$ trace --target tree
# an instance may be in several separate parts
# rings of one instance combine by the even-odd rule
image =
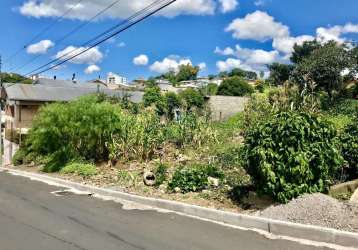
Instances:
[[[292,62],[297,64],[299,63],[305,58],[309,57],[312,53],[314,51],[320,48],[321,46],[321,44],[316,40],[312,41],[306,41],[301,45],[295,44],[293,50],[294,48],[294,50],[290,59]]]
[[[218,75],[219,78],[226,78],[230,75],[229,74],[227,71],[222,71],[224,72],[220,72]]]
[[[250,85],[243,79],[239,77],[235,76],[224,80],[222,84],[219,86],[218,91],[218,95],[231,96],[245,96],[254,93],[254,88]]]
[[[32,84],[33,81],[31,79],[24,77],[21,75],[14,73],[3,73],[1,74],[2,80],[2,82],[7,83],[19,83],[28,84]]]
[[[150,88],[158,86],[158,85],[155,78],[151,77],[145,82],[145,85]]]
[[[260,79],[263,79],[265,75],[264,71],[260,71]]]
[[[248,79],[253,80],[257,80],[258,77],[256,72],[250,71],[246,71],[245,73],[245,77]]]
[[[245,78],[246,76],[246,71],[243,70],[239,68],[236,68],[232,70],[228,75],[230,77],[236,76],[238,77]]]
[[[294,68],[294,66],[292,65],[283,64],[279,63],[274,63],[268,66],[268,67],[270,71],[269,82],[274,85],[283,85],[288,79],[289,81],[290,75],[291,73]]]
[[[303,59],[297,66],[292,75],[293,81],[299,84],[302,90],[307,86],[314,86],[318,90],[324,90],[328,95],[331,102],[333,99],[333,94],[334,90],[339,92],[342,88],[343,81],[342,72],[347,69],[351,69],[352,65],[352,61],[350,59],[349,52],[345,46],[346,45],[341,45],[334,41],[330,41],[312,52],[311,55]]]
[[[143,103],[145,107],[153,106],[154,105],[158,114],[161,115],[165,114],[165,101],[162,95],[159,87],[148,87],[150,88],[146,88],[143,97]]]
[[[189,64],[185,65],[181,65],[179,66],[179,70],[175,77],[177,82],[192,80],[196,80],[197,78],[198,72],[199,74],[200,68],[197,66],[193,66]]]
[[[257,78],[257,73],[252,71],[246,71],[242,69],[238,68],[233,69],[230,73],[228,73],[229,78],[230,77],[237,76],[243,78],[249,79],[252,80],[256,80]]]
[[[151,106],[151,105],[156,103],[160,100],[162,96],[161,95],[160,88],[158,87],[150,87],[145,89],[145,92],[143,96],[143,102],[145,107]]]
[[[190,88],[188,88],[180,93],[179,95],[183,101],[186,105],[187,109],[189,110],[193,107],[199,108],[203,108],[204,106],[205,100],[203,95],[198,91],[194,89]]]

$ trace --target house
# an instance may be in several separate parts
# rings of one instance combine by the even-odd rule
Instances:
[[[105,82],[109,85],[113,85],[118,86],[122,85],[123,86],[128,87],[128,82],[127,78],[124,77],[114,73],[110,72],[107,76],[107,82]]]
[[[40,107],[47,103],[56,102],[67,102],[82,96],[97,93],[103,93],[109,96],[123,97],[128,95],[132,102],[138,103],[142,101],[143,93],[141,92],[118,90],[113,90],[108,88],[102,84],[93,82],[79,83],[75,83],[72,81],[67,81],[44,79],[40,79],[31,84],[10,83],[5,83],[1,91],[1,98],[5,105],[5,127],[4,150],[4,156],[3,160],[5,164],[11,164],[11,160],[16,151],[31,127],[32,122]]]
[[[180,89],[175,87],[171,84],[159,83],[161,84],[158,84],[159,89],[160,87],[161,92],[166,93],[171,92],[175,93],[179,93]]]

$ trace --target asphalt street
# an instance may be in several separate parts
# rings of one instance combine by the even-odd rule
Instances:
[[[136,250],[149,249],[158,250],[181,249],[185,250],[196,249],[241,249],[273,250],[286,249],[298,250],[329,249],[321,247],[306,246],[296,242],[279,239],[272,240],[255,232],[236,229],[171,213],[164,213],[148,210],[123,210],[121,204],[110,201],[105,201],[93,197],[73,194],[57,196],[51,192],[63,189],[25,178],[0,172],[0,250],[70,250],[74,249],[89,250],[117,250],[121,249]]]

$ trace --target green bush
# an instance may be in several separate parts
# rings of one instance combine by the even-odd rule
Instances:
[[[308,113],[288,112],[279,112],[270,119],[260,122],[248,130],[245,136],[245,156],[247,171],[251,176],[258,192],[269,195],[281,202],[286,202],[304,193],[322,192],[326,192],[336,172],[342,164],[343,160],[337,147],[336,138],[336,132],[332,124],[322,121],[316,116]]]
[[[205,102],[204,96],[197,90],[190,88],[188,88],[181,92],[179,95],[184,104],[187,109],[187,110],[191,110],[193,108],[203,109]]]
[[[342,154],[344,158],[348,165],[347,166],[344,170],[347,179],[350,180],[357,179],[358,177],[358,119],[356,119],[351,125],[347,126],[343,133],[340,136],[340,140],[342,148]]]
[[[324,114],[322,118],[333,124],[337,131],[341,131],[345,129],[346,127],[352,123],[353,119],[353,117],[348,115],[340,114],[333,115],[331,114]]]
[[[72,102],[64,104],[60,103],[52,104],[43,107],[34,121],[26,141],[29,153],[30,151],[40,156],[49,156],[49,165],[46,167],[47,171],[57,171],[65,164],[74,158],[97,161],[108,159],[109,151],[107,143],[111,139],[113,134],[118,133],[118,126],[126,116],[120,107],[106,102],[99,102],[97,96],[86,96]]]
[[[165,98],[161,95],[161,91],[159,87],[155,86],[155,87],[146,88],[143,97],[143,103],[145,107],[153,106],[153,104],[156,108],[156,112],[160,115],[163,115],[165,112]]]
[[[20,148],[15,154],[12,159],[12,162],[14,166],[18,166],[23,164],[24,162],[24,160],[27,154],[26,150],[24,148]]]
[[[322,108],[330,114],[335,115],[346,115],[351,116],[357,114],[358,108],[358,100],[350,99],[342,99],[333,104],[328,101],[323,101]]]
[[[223,173],[216,166],[212,165],[203,165],[197,164],[178,168],[175,172],[168,186],[169,190],[173,190],[179,187],[182,193],[193,192],[198,192],[204,190],[208,185],[208,177],[223,178]]]
[[[162,184],[163,184],[166,179],[167,175],[167,171],[169,167],[167,165],[160,163],[160,165],[159,163],[154,171],[154,173],[156,177],[156,181],[155,186],[158,187]]]
[[[75,162],[73,162],[66,165],[66,166],[61,169],[60,173],[63,174],[75,174],[84,177],[88,177],[93,176],[97,174],[97,170],[95,165],[91,164],[81,163]]]
[[[219,86],[218,91],[218,95],[231,96],[245,96],[254,93],[254,88],[250,85],[242,78],[235,76],[224,80],[223,83]]]

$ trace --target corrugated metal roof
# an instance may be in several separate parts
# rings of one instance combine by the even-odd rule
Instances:
[[[13,84],[9,85],[5,84],[4,87],[6,95],[9,100],[18,101],[41,101],[45,102],[60,101],[70,101],[75,99],[81,96],[97,93],[98,89],[97,84],[91,83],[81,83],[75,84],[70,81],[46,80],[47,81],[38,82],[35,84]],[[125,95],[129,95],[131,100],[136,103],[142,102],[143,93],[134,91],[112,90],[109,89],[104,86],[99,86],[99,91],[109,96],[115,96],[122,97]]]

